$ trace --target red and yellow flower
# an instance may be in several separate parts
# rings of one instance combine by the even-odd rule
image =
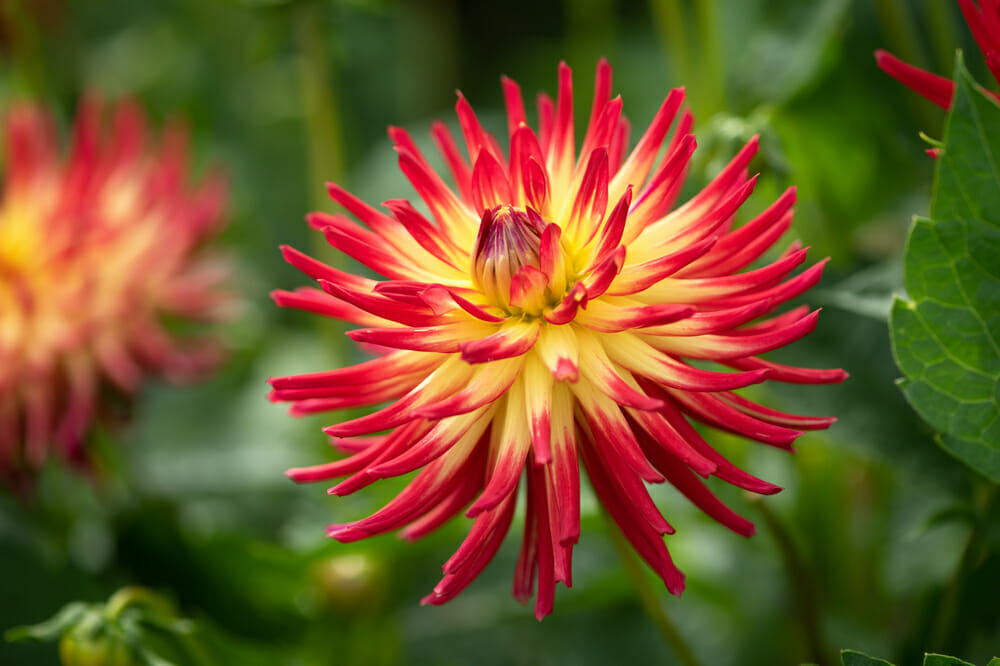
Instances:
[[[881,69],[897,80],[933,103],[944,109],[949,109],[954,93],[954,84],[950,78],[934,74],[904,62],[889,52],[880,49],[875,52],[876,62]],[[979,0],[978,4],[973,0],[957,0],[960,8],[973,35],[985,57],[986,63],[996,79],[1000,82],[1000,0]],[[989,90],[991,95],[1000,100],[1000,94]]]
[[[100,406],[100,395],[111,387],[125,394],[136,391],[144,375],[150,372],[181,380],[199,374],[218,359],[219,347],[208,339],[181,339],[167,328],[165,317],[201,320],[217,316],[229,298],[219,287],[226,265],[200,252],[201,242],[218,231],[225,198],[224,180],[215,175],[196,188],[188,187],[184,131],[173,126],[154,149],[147,140],[143,112],[132,102],[117,104],[109,128],[102,121],[101,104],[89,98],[80,107],[69,152],[63,157],[52,115],[38,106],[24,102],[11,107],[3,118],[4,186],[0,209],[0,478],[18,479],[39,468],[51,454],[78,464],[87,460],[83,444]]]
[[[611,98],[611,68],[603,60],[597,67],[594,101],[581,149],[577,154],[570,68],[560,65],[558,99],[539,96],[539,129],[530,128],[518,84],[504,78],[509,150],[481,126],[466,99],[459,95],[457,113],[467,154],[443,123],[434,123],[431,133],[452,174],[452,187],[437,174],[404,129],[390,128],[401,168],[427,207],[429,217],[403,199],[386,200],[384,213],[331,183],[328,192],[352,217],[313,212],[307,219],[335,247],[386,278],[379,281],[337,270],[286,246],[284,257],[321,286],[273,293],[278,303],[357,324],[347,335],[383,354],[350,368],[272,379],[272,400],[291,402],[294,415],[390,402],[373,413],[325,428],[335,446],[351,455],[341,460],[287,472],[298,482],[347,477],[329,491],[344,496],[385,478],[421,470],[398,496],[368,518],[328,527],[329,536],[346,543],[400,528],[405,539],[420,538],[462,511],[475,520],[465,541],[444,566],[445,576],[423,602],[440,605],[460,593],[491,560],[511,526],[522,476],[527,498],[523,543],[514,578],[514,597],[527,601],[537,580],[536,617],[551,612],[556,581],[571,585],[571,553],[580,536],[580,460],[597,495],[633,546],[675,594],[685,585],[661,537],[675,531],[655,507],[644,484],[668,482],[712,517],[741,535],[753,534],[753,525],[720,502],[698,477],[714,476],[755,493],[772,494],[780,489],[737,468],[705,442],[689,418],[787,450],[802,431],[827,427],[834,419],[791,415],[764,407],[733,391],[768,379],[805,384],[842,381],[842,370],[808,370],[767,361],[759,356],[813,330],[818,314],[801,307],[752,323],[818,282],[823,261],[790,278],[807,253],[796,243],[770,264],[748,270],[789,227],[796,193],[791,189],[755,218],[734,229],[734,217],[755,186],[746,170],[759,145],[755,137],[703,191],[675,209],[695,143],[690,112],[682,111],[683,89],[672,90],[631,153],[620,97]],[[704,369],[702,361],[715,361],[724,371]]]

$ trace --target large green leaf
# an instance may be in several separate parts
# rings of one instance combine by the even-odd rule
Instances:
[[[916,218],[909,237],[904,258],[904,281],[910,300],[895,299],[890,320],[894,355],[905,377],[899,382],[906,396],[918,413],[940,432],[939,442],[948,452],[991,479],[1000,483],[1000,105],[977,89],[959,56],[955,66],[956,93],[945,131],[945,148],[938,162],[929,220]]]

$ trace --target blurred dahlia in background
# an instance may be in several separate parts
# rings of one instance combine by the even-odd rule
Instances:
[[[940,76],[906,63],[889,52],[880,49],[875,52],[876,62],[882,70],[912,90],[943,109],[949,109],[954,93],[954,84],[950,77]],[[978,4],[973,0],[958,0],[959,6],[974,37],[985,57],[986,64],[996,79],[1000,82],[1000,0],[979,0]],[[993,91],[987,91],[996,98],[1000,101],[1000,93]]]
[[[225,262],[201,252],[201,243],[219,231],[226,195],[225,180],[217,173],[193,188],[189,183],[185,131],[172,124],[155,146],[148,140],[143,112],[133,101],[115,105],[110,124],[104,122],[102,104],[91,97],[80,105],[69,151],[64,155],[51,112],[29,101],[12,105],[3,116],[4,185],[0,211],[0,478],[9,484],[26,481],[51,457],[80,466],[89,462],[84,441],[110,395],[135,393],[145,375],[156,374],[175,381],[197,378],[217,362],[222,349],[213,339],[183,334],[184,320],[206,321],[220,317],[231,297],[220,287],[228,272]]]
[[[790,226],[795,195],[791,189],[755,218],[734,228],[735,215],[755,187],[747,169],[759,146],[755,137],[703,191],[675,209],[695,144],[690,113],[681,111],[684,90],[672,90],[631,153],[621,97],[612,98],[611,67],[598,64],[590,119],[577,154],[570,68],[561,64],[557,100],[540,95],[538,131],[529,127],[518,84],[504,78],[509,150],[481,126],[464,96],[458,98],[457,113],[467,153],[462,151],[445,124],[435,123],[430,131],[451,172],[452,187],[435,172],[406,131],[390,128],[401,168],[423,200],[430,218],[402,198],[385,201],[387,215],[330,183],[331,197],[366,228],[344,215],[312,214],[307,219],[335,247],[387,279],[381,281],[337,270],[286,246],[284,256],[322,287],[274,292],[276,302],[356,324],[348,336],[383,355],[350,368],[272,379],[272,400],[291,402],[293,415],[392,402],[370,414],[326,428],[336,447],[352,455],[339,461],[288,471],[296,482],[348,477],[329,492],[345,496],[382,479],[421,470],[398,496],[369,518],[328,527],[329,536],[346,543],[400,528],[405,539],[422,537],[462,511],[474,520],[467,538],[444,568],[445,576],[423,603],[442,604],[461,592],[493,558],[512,523],[521,477],[526,481],[524,536],[514,579],[514,597],[527,602],[537,585],[536,617],[551,612],[556,581],[571,585],[571,555],[580,534],[580,460],[597,495],[631,545],[676,595],[685,587],[661,537],[675,531],[656,508],[644,484],[668,482],[717,521],[744,536],[755,532],[752,523],[726,507],[698,477],[713,476],[755,493],[772,494],[780,489],[735,467],[702,438],[691,419],[787,450],[802,431],[827,427],[834,419],[782,414],[732,391],[769,379],[802,384],[840,382],[846,372],[788,367],[758,356],[810,333],[819,314],[802,306],[751,324],[818,282],[825,261],[792,276],[807,252],[795,242],[771,262],[749,270]]]

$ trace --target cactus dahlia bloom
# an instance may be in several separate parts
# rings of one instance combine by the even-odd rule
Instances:
[[[218,314],[227,297],[217,289],[225,269],[198,253],[198,244],[217,230],[226,190],[217,176],[192,190],[188,185],[184,132],[170,130],[156,149],[146,139],[143,114],[134,103],[119,103],[109,128],[102,127],[100,105],[92,99],[81,104],[68,156],[61,153],[53,120],[42,108],[26,103],[13,106],[3,117],[4,182],[0,210],[0,479],[24,480],[52,454],[73,463],[86,463],[83,443],[99,407],[99,396],[109,387],[127,394],[135,391],[147,371],[179,379],[204,370],[219,355],[216,346],[206,341],[183,342],[167,329],[164,317],[199,320]]]
[[[827,427],[834,419],[789,415],[757,404],[733,391],[769,379],[799,383],[839,382],[846,376],[841,370],[809,370],[777,364],[758,355],[798,339],[814,328],[818,314],[799,307],[751,324],[819,280],[823,262],[789,278],[807,252],[794,244],[772,263],[746,271],[789,228],[795,193],[788,191],[756,218],[733,229],[734,215],[755,186],[746,169],[758,147],[754,138],[705,190],[674,209],[695,144],[680,88],[670,93],[634,149],[626,154],[629,128],[619,97],[611,98],[611,69],[603,60],[597,67],[594,103],[579,154],[576,144],[570,68],[560,65],[558,99],[539,96],[539,130],[530,127],[517,83],[502,80],[508,115],[509,151],[482,127],[462,95],[456,107],[467,155],[443,124],[434,123],[432,135],[451,171],[452,187],[435,172],[405,130],[390,128],[402,169],[429,210],[429,218],[404,199],[388,200],[382,213],[332,183],[329,194],[355,218],[314,212],[308,219],[334,246],[386,278],[378,281],[333,269],[286,246],[285,258],[321,285],[273,295],[278,303],[358,324],[348,335],[385,353],[353,367],[271,380],[273,400],[291,402],[294,415],[382,403],[389,405],[326,429],[336,446],[352,455],[334,462],[288,471],[297,482],[346,477],[329,491],[344,496],[383,478],[420,471],[398,496],[368,518],[328,527],[329,536],[346,543],[400,528],[405,539],[420,538],[463,510],[473,521],[468,537],[444,566],[445,576],[423,603],[443,604],[464,589],[493,558],[511,525],[522,476],[527,504],[523,541],[512,588],[516,599],[527,601],[537,580],[537,618],[551,612],[556,581],[571,585],[571,555],[580,533],[580,460],[597,495],[630,543],[676,595],[685,585],[661,538],[675,530],[658,512],[644,484],[668,482],[712,517],[741,535],[752,535],[754,525],[724,506],[699,478],[712,475],[753,492],[771,494],[780,489],[737,468],[711,447],[689,421],[695,420],[787,450],[803,430]],[[703,368],[703,360],[717,363],[722,371]]]
[[[884,50],[876,50],[875,55],[878,66],[889,75],[933,103],[946,110],[950,107],[954,92],[954,83],[948,78],[931,73],[904,62]],[[978,4],[973,0],[957,0],[960,8],[980,48],[985,56],[986,63],[996,79],[1000,82],[1000,0],[979,0]],[[993,91],[986,91],[999,100],[1000,94]]]

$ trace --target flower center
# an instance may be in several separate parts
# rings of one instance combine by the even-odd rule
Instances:
[[[515,276],[525,267],[539,268],[541,236],[546,224],[538,213],[531,209],[521,209],[506,204],[484,211],[472,257],[472,274],[477,285],[492,303],[509,311],[511,303],[511,285]]]
[[[44,246],[34,220],[27,212],[14,205],[7,205],[0,213],[0,282],[30,272],[30,267],[38,262],[39,254]]]

